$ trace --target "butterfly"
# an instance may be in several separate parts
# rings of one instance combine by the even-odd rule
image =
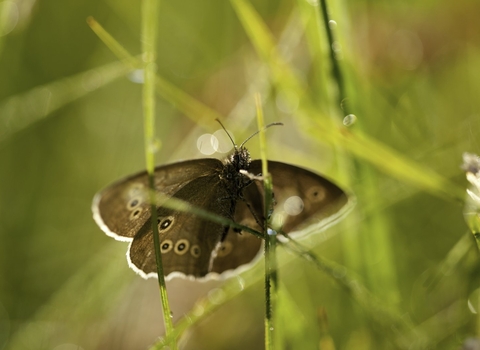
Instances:
[[[243,146],[251,137],[237,147],[234,143],[234,151],[222,161],[212,158],[196,159],[159,166],[155,169],[154,178],[155,191],[168,197],[183,200],[194,206],[261,232],[265,223],[264,210],[264,189],[262,179],[262,165],[260,160],[251,160],[249,151]],[[157,220],[163,269],[167,280],[177,276],[193,279],[205,279],[228,276],[246,268],[262,254],[262,240],[247,232],[204,219],[194,214],[170,209],[160,204],[157,208]],[[149,185],[148,174],[144,171],[121,180],[105,188],[95,195],[92,206],[94,220],[105,233],[117,240],[130,242],[127,254],[128,265],[144,278],[157,277],[157,272],[148,191]],[[268,169],[273,181],[274,208],[273,215],[282,215],[282,231],[286,233],[312,222],[318,222],[339,216],[348,202],[348,197],[342,189],[329,180],[306,169],[280,162],[268,160]]]

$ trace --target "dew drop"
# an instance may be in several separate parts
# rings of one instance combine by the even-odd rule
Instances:
[[[348,127],[352,125],[356,122],[357,118],[354,114],[348,114],[348,115],[344,117],[343,122],[344,125]]]
[[[269,228],[267,230],[267,234],[270,236],[276,236],[277,234],[278,233],[274,230]]]

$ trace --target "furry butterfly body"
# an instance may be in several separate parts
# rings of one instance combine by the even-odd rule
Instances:
[[[197,159],[160,166],[155,169],[155,190],[167,196],[183,200],[194,206],[234,221],[239,224],[261,231],[265,220],[263,216],[263,182],[251,179],[261,174],[261,160],[251,160],[247,149],[241,146],[222,162],[217,159]],[[181,276],[194,279],[228,275],[229,271],[244,267],[255,259],[261,250],[262,242],[255,236],[199,217],[194,214],[172,210],[160,204],[157,210],[160,247],[165,277]],[[148,192],[148,176],[145,171],[117,182],[98,193],[94,199],[92,207],[95,221],[106,234],[120,241],[130,241],[127,257],[130,267],[145,278],[157,276]],[[348,201],[346,194],[337,186],[328,180],[310,171],[280,162],[268,161],[268,169],[272,176],[275,202],[274,214],[281,212],[284,218],[282,228],[284,232],[289,232],[298,227],[313,220],[319,221],[337,213]]]

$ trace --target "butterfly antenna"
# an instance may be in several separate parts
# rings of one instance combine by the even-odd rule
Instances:
[[[262,129],[257,131],[247,138],[240,146],[240,148],[242,148],[246,142],[250,140],[253,136],[257,135],[259,132],[264,130],[272,126],[281,125],[283,125],[283,123],[279,122],[275,122],[267,125]]]
[[[215,119],[221,126],[231,141],[235,149],[237,148],[237,147],[233,139],[224,126],[219,119]]]

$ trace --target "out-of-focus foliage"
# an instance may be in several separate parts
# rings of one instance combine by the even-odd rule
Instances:
[[[479,153],[480,99],[479,1],[339,1],[329,3],[338,43],[346,95],[341,109],[337,102],[337,79],[332,75],[327,42],[319,6],[315,1],[189,1],[161,2],[158,48],[158,76],[173,89],[160,90],[157,102],[157,135],[161,142],[157,163],[207,156],[197,148],[197,139],[218,129],[212,119],[218,114],[239,143],[256,130],[254,92],[262,93],[266,122],[281,121],[286,125],[267,130],[269,158],[296,164],[328,175],[356,194],[357,207],[342,223],[304,242],[316,254],[344,265],[352,279],[370,290],[367,304],[336,285],[334,276],[322,272],[310,263],[279,248],[278,258],[281,262],[278,318],[279,342],[289,349],[376,349],[435,347],[441,349],[458,349],[480,337],[480,275],[478,250],[463,218],[462,190],[468,186],[461,165],[463,152]],[[159,294],[156,281],[144,281],[128,269],[124,255],[127,245],[108,239],[92,221],[90,206],[94,193],[114,180],[144,168],[141,73],[123,65],[86,24],[91,15],[133,56],[141,54],[140,2],[104,0],[98,1],[0,1],[0,349],[145,349],[162,334]],[[261,263],[220,290],[221,282],[198,283],[173,279],[168,285],[175,321],[187,326],[180,343],[186,349],[263,349],[263,280]],[[356,123],[346,127],[341,124],[348,111],[356,116]],[[258,158],[258,138],[247,143],[254,158]],[[184,105],[186,94],[196,103]],[[194,302],[203,297],[207,298],[192,310]]]

